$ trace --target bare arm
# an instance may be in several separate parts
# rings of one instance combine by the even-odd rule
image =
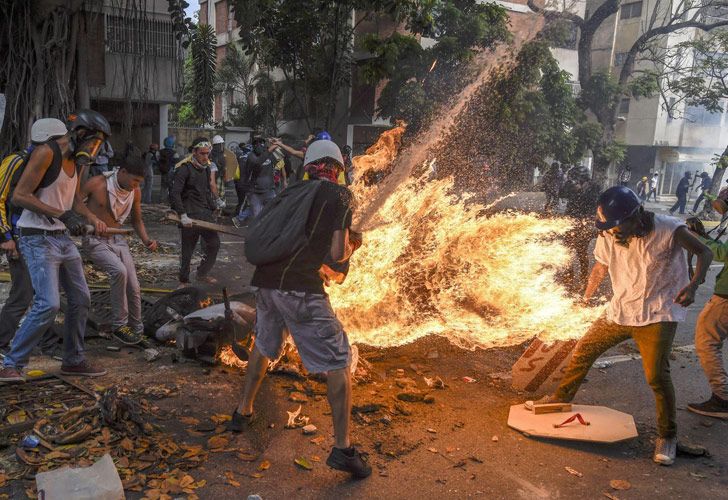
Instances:
[[[304,152],[296,149],[283,143],[283,142],[277,140],[273,143],[278,147],[279,147],[291,155],[301,159],[304,159]]]
[[[594,295],[606,276],[609,270],[608,266],[599,262],[595,262],[588,279],[584,295],[584,301],[588,302],[592,299]]]
[[[686,250],[688,252],[697,256],[697,261],[694,274],[689,284],[678,293],[674,302],[686,307],[694,302],[695,293],[699,285],[704,282],[708,269],[713,258],[713,254],[709,247],[705,245],[693,234],[685,226],[681,226],[674,232],[675,243]]]
[[[53,154],[49,146],[43,145],[34,151],[29,160],[12,195],[12,202],[16,205],[36,213],[54,218],[60,217],[64,212],[62,209],[52,207],[44,203],[36,197],[34,193],[40,184],[52,161]]]

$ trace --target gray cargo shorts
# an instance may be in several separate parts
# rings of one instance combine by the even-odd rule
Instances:
[[[349,367],[351,361],[351,348],[345,333],[331,306],[327,295],[274,289],[259,288],[256,293],[256,323],[255,330],[256,336],[255,345],[261,354],[270,359],[276,359],[280,354],[288,332],[290,332],[305,367],[310,373],[321,373]]]

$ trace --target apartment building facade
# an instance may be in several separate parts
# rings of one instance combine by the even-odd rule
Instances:
[[[685,172],[699,173],[705,171],[712,175],[714,168],[711,164],[715,154],[722,152],[728,142],[728,122],[725,111],[711,114],[702,106],[687,106],[676,97],[667,97],[669,101],[667,107],[661,95],[650,98],[625,98],[620,101],[617,138],[627,146],[626,162],[633,170],[632,181],[636,182],[642,177],[656,171],[660,176],[658,193],[663,194],[673,194],[677,184]],[[643,0],[625,0],[617,13],[604,22],[595,37],[592,51],[594,68],[618,76],[630,48],[643,32],[654,12],[654,4]],[[693,39],[697,34],[697,30],[691,29],[666,35],[661,42],[665,48],[674,47],[681,42]],[[604,0],[588,0],[587,8],[593,12]],[[637,64],[637,70],[655,68],[650,62],[642,62]],[[615,166],[610,173],[610,179],[614,182],[620,166]],[[684,54],[683,61],[689,65],[692,54]],[[674,108],[671,114],[668,108]]]
[[[118,151],[122,151],[128,141],[145,150],[151,142],[160,143],[168,134],[168,118],[170,105],[176,102],[182,85],[181,74],[183,55],[181,48],[173,33],[167,0],[147,0],[133,9],[127,8],[130,4],[113,0],[100,0],[87,3],[85,15],[88,21],[85,46],[87,75],[91,107],[105,115],[112,126],[112,146]],[[122,127],[131,122],[131,127]]]

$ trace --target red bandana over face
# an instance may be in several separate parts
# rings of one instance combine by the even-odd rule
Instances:
[[[305,166],[305,171],[309,176],[309,178],[324,179],[336,183],[338,182],[338,178],[340,167],[336,164],[331,162],[322,161],[318,162],[314,162],[310,163]]]

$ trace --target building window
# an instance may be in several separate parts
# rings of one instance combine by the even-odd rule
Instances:
[[[619,106],[619,113],[625,115],[629,113],[630,105],[630,99],[628,98],[623,98],[625,99],[621,99]]]
[[[643,2],[639,1],[622,5],[620,11],[620,20],[622,20],[641,17],[642,13],[642,8]]]
[[[172,28],[172,23],[168,21],[145,19],[132,19],[120,16],[106,15],[106,46],[108,52],[115,53],[155,56],[173,59],[176,55],[176,46]]]
[[[712,112],[708,110],[703,106],[687,106],[685,113],[685,116],[687,120],[698,125],[713,127],[720,126],[722,121],[722,112]]]
[[[614,65],[617,66],[622,66],[625,62],[627,58],[628,54],[628,52],[616,52],[614,58]]]

